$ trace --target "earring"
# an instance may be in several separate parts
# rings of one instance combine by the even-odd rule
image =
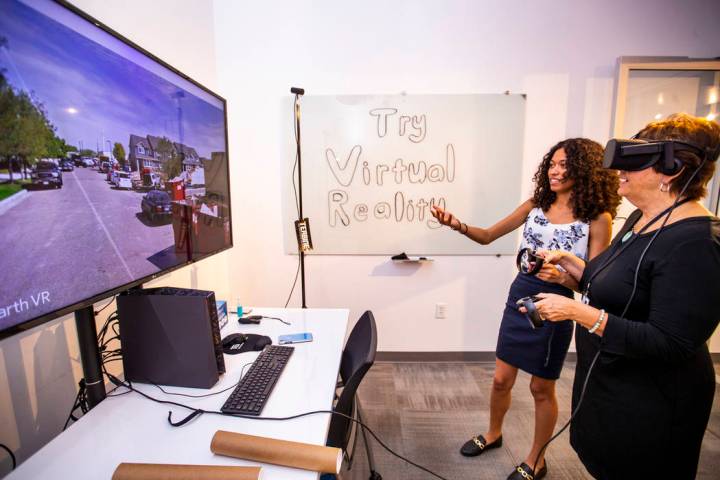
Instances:
[[[669,190],[669,186],[667,183],[661,182],[659,188],[660,191],[664,193],[667,193]]]

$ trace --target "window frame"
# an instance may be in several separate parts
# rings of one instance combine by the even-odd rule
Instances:
[[[619,57],[618,62],[618,68],[614,103],[612,129],[612,136],[617,139],[623,135],[625,121],[629,80],[632,71],[647,71],[651,70],[662,71],[716,71],[716,80],[720,79],[720,60],[712,59],[694,59],[687,57]],[[708,184],[708,198],[706,206],[716,215],[720,214],[720,168],[716,167],[715,174]]]

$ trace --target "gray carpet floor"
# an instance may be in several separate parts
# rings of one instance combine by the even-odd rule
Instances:
[[[391,449],[449,479],[505,479],[515,466],[524,459],[531,444],[534,418],[533,401],[528,389],[530,376],[520,371],[513,393],[513,403],[506,417],[503,432],[503,446],[475,458],[465,458],[459,454],[459,447],[472,436],[483,432],[488,423],[490,387],[494,368],[492,363],[415,363],[377,362],[367,374],[359,390],[365,421]],[[697,478],[707,480],[720,478],[720,388],[716,387],[715,401],[703,444]],[[591,479],[570,446],[566,430],[550,447],[546,456],[549,468],[547,479]],[[372,441],[377,470],[385,480],[419,480],[436,478],[390,455],[377,442]],[[557,429],[569,418],[574,363],[567,363],[556,388],[560,410]],[[341,473],[342,480],[369,479],[369,474],[364,448],[357,447],[352,468]],[[358,436],[358,447],[362,445]]]

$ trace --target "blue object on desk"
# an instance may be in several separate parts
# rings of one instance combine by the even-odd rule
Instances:
[[[216,305],[218,317],[218,322],[220,330],[226,325],[228,321],[228,317],[227,302],[223,300],[217,300]]]
[[[278,342],[280,345],[297,343],[312,342],[313,338],[312,334],[308,332],[302,332],[304,333],[292,334],[280,335],[278,338]]]

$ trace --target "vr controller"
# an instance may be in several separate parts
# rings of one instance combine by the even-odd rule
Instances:
[[[516,259],[516,265],[521,274],[534,275],[538,273],[543,266],[544,260],[542,257],[537,256],[533,250],[529,248],[522,248],[519,252]]]
[[[524,307],[527,311],[525,315],[533,329],[542,327],[544,324],[544,319],[540,315],[534,303],[535,302],[541,300],[541,298],[534,296],[528,296],[520,299],[515,303],[518,305]]]

